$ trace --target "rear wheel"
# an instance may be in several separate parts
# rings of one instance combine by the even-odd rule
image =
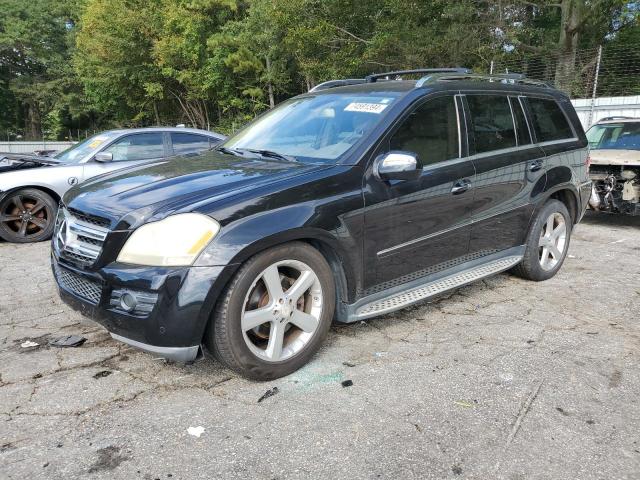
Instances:
[[[319,348],[330,327],[333,316],[335,303],[335,289],[332,272],[324,257],[314,248],[304,243],[296,242],[272,248],[248,260],[235,275],[218,305],[206,335],[205,344],[221,362],[246,377],[261,380],[274,379],[291,373],[307,363]]]
[[[513,269],[514,273],[524,278],[536,281],[546,280],[554,276],[560,268],[567,254],[572,227],[571,217],[565,205],[557,200],[550,200],[543,207],[536,216],[528,236],[525,253],[522,262]]]
[[[43,191],[36,189],[23,189],[8,194],[0,203],[0,236],[9,242],[20,243],[36,242],[45,240],[50,238],[54,228],[57,205],[53,198]]]

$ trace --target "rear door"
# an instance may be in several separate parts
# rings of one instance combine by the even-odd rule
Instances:
[[[171,132],[170,134],[172,153],[174,155],[184,155],[200,153],[209,149],[220,142],[212,138],[204,135],[185,132]]]
[[[412,108],[389,133],[374,156],[393,150],[414,153],[423,166],[422,174],[418,179],[386,181],[377,179],[369,167],[365,176],[365,233],[364,238],[365,294],[370,293],[422,277],[461,262],[467,253],[470,233],[469,223],[473,200],[474,167],[472,161],[466,157],[466,144],[464,126],[460,120],[463,113],[459,99],[450,93],[426,99]]]
[[[544,150],[534,144],[522,99],[516,96],[491,92],[487,93],[467,93],[465,97],[469,134],[469,142],[476,173],[469,254],[476,257],[480,257],[523,244],[532,210],[531,198],[536,189],[543,189],[545,180]]]

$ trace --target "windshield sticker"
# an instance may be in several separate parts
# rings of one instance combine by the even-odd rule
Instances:
[[[96,137],[92,142],[88,144],[89,148],[94,149],[101,145],[106,139],[107,141],[107,137],[101,136],[100,137]]]
[[[388,104],[370,103],[352,102],[346,107],[345,107],[344,111],[360,112],[371,113],[379,114],[387,108]]]

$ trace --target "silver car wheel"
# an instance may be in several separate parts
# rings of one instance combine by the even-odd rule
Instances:
[[[562,214],[554,211],[548,218],[542,229],[539,242],[539,260],[541,268],[548,271],[553,269],[561,260],[566,247],[567,231],[565,220]]]
[[[305,263],[295,260],[285,260],[273,264],[260,273],[249,289],[244,301],[241,318],[241,327],[246,344],[253,354],[266,362],[279,362],[289,359],[304,349],[311,340],[319,325],[323,307],[322,287],[316,273]]]

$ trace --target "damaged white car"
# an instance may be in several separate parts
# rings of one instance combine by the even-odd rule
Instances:
[[[223,135],[202,130],[184,128],[158,127],[107,131],[91,137],[52,157],[5,153],[0,153],[0,238],[10,242],[21,243],[41,241],[50,238],[54,227],[58,204],[64,193],[74,185],[101,174],[147,162],[157,161],[173,156],[194,154],[212,148],[224,139]]]
[[[614,213],[621,213],[633,215],[640,215],[640,118],[618,117],[610,117],[599,121],[589,129],[586,133],[589,142],[591,163],[589,172],[592,183],[592,192],[589,204],[592,209]]]

